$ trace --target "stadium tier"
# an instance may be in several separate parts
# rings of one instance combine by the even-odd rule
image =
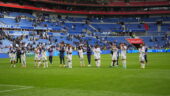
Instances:
[[[9,46],[16,43],[16,42],[12,41],[17,38],[24,37],[20,39],[19,43],[27,43],[25,44],[30,45],[34,44],[35,45],[30,47],[34,47],[37,45],[41,43],[46,43],[44,44],[49,45],[45,47],[53,46],[62,42],[64,42],[70,44],[75,47],[82,43],[84,45],[87,41],[90,45],[94,46],[95,44],[99,44],[104,49],[108,47],[110,42],[115,42],[116,44],[123,43],[130,45],[129,42],[125,39],[133,37],[129,34],[136,34],[137,36],[132,38],[141,38],[149,48],[164,48],[169,45],[169,39],[165,39],[168,37],[164,37],[170,32],[170,17],[166,16],[159,17],[133,17],[123,18],[125,17],[117,18],[119,17],[114,18],[108,17],[109,18],[103,17],[99,17],[69,16],[65,15],[61,16],[56,16],[58,15],[53,16],[49,14],[34,14],[18,12],[14,12],[2,11],[0,20],[1,34],[6,34],[6,35],[11,37],[10,39],[1,35],[0,46],[1,44],[1,52],[8,52]],[[33,41],[32,38],[34,38],[35,39]]]

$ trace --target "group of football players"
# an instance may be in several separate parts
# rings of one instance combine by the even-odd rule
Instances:
[[[34,62],[35,62],[34,66],[38,68],[42,66],[45,68],[49,67],[48,66],[48,57],[51,64],[53,64],[53,57],[55,49],[59,51],[60,65],[60,67],[72,68],[72,53],[74,49],[73,48],[70,44],[67,44],[61,43],[59,47],[57,48],[55,48],[51,47],[47,48],[43,45],[38,45],[34,50],[35,57],[34,58]],[[94,58],[96,66],[96,67],[100,67],[101,65],[101,54],[102,52],[99,45],[94,45],[96,46],[92,47],[89,45],[88,44],[85,51],[83,46],[79,46],[75,49],[77,50],[80,61],[80,66],[83,67],[85,66],[84,58],[84,54],[86,51],[87,55],[88,65],[90,68],[91,64],[91,55],[94,54]],[[112,59],[110,67],[115,67],[119,65],[118,62],[120,56],[121,59],[123,68],[126,69],[127,67],[126,61],[127,55],[126,57],[127,50],[127,46],[125,43],[121,43],[118,47],[116,44],[112,44],[111,47],[110,52],[111,50],[111,59]],[[26,67],[26,53],[28,52],[26,47],[19,46],[17,47],[11,46],[9,50],[9,54],[11,65],[11,67],[16,67],[16,63],[18,63],[18,58],[24,68]],[[142,68],[144,69],[147,62],[147,48],[143,45],[145,44],[141,44],[139,48],[139,60]]]

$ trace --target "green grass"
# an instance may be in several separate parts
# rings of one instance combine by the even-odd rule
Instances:
[[[140,65],[138,61],[138,54],[127,54],[127,69],[123,69],[121,65],[116,68],[109,68],[111,61],[111,55],[102,55],[102,61],[101,59],[102,65],[100,69],[95,67],[94,59],[92,58],[93,62],[92,63],[93,66],[89,68],[90,67],[80,68],[79,65],[79,60],[78,56],[73,56],[73,68],[71,69],[63,68],[59,68],[59,58],[54,56],[54,64],[49,66],[47,69],[41,68],[38,69],[33,67],[34,62],[33,61],[33,57],[27,59],[27,68],[21,68],[21,64],[17,64],[17,68],[9,68],[9,59],[0,59],[0,96],[170,96],[170,53],[150,53],[148,56],[149,62],[146,69],[140,69]],[[32,86],[33,88],[26,89],[20,90],[15,90],[7,92],[2,92],[5,90],[10,90],[14,89],[19,88],[19,86]],[[87,61],[85,57],[85,62],[87,65]],[[11,86],[6,86],[10,84]],[[18,85],[14,87],[13,85]]]

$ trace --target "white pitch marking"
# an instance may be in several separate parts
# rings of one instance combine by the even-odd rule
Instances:
[[[0,84],[0,86],[11,86],[24,87],[28,87],[28,86],[16,85],[3,84]]]
[[[10,86],[23,87],[21,88],[17,88],[9,90],[6,90],[0,91],[0,93],[13,91],[20,90],[29,89],[34,87],[28,86],[30,87],[26,86],[14,85],[12,85],[0,84],[0,86]]]

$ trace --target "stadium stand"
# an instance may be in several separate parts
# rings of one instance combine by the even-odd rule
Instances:
[[[125,43],[130,46],[126,39],[129,38],[141,38],[149,48],[165,48],[170,46],[169,36],[168,38],[167,35],[170,31],[170,17],[166,16],[148,17],[126,17],[128,18],[120,17],[90,17],[80,16],[56,15],[52,16],[52,15],[47,13],[37,14],[25,13],[21,12],[1,11],[0,25],[1,31],[0,40],[0,44],[1,52],[7,53],[10,45],[13,44],[19,44],[26,43],[28,47],[32,50],[37,45],[42,43],[48,45],[45,47],[54,46],[58,46],[59,43],[63,42],[68,43],[75,47],[76,47],[80,44],[86,45],[87,41],[92,47],[96,44],[100,45],[103,50],[109,48],[109,43],[113,42],[117,44],[121,43]],[[135,34],[136,36],[134,37],[130,34]],[[159,20],[162,23],[158,23]]]

